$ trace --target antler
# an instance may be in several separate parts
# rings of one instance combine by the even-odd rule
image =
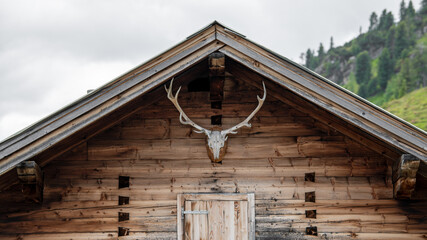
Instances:
[[[198,125],[191,120],[184,112],[180,106],[178,102],[178,96],[180,89],[181,91],[181,86],[180,86],[175,95],[174,97],[172,93],[173,78],[168,89],[165,84],[165,86],[164,86],[167,93],[167,95],[168,99],[172,102],[177,109],[179,111],[180,115],[179,119],[182,124],[186,125],[190,125],[196,129],[195,132],[200,133],[204,133],[209,136],[211,132],[211,131],[204,128]]]
[[[228,129],[220,131],[222,135],[233,134],[237,134],[236,130],[237,130],[242,127],[251,127],[251,125],[252,124],[248,123],[259,110],[262,106],[266,98],[266,88],[264,82],[263,80],[262,85],[263,83],[264,94],[262,98],[260,98],[257,94],[258,104],[258,105],[252,113],[242,122]]]

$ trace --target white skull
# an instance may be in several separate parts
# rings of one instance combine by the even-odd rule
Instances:
[[[228,138],[226,135],[227,134],[221,134],[221,131],[212,131],[208,136],[208,145],[212,152],[213,152],[214,158],[215,159],[219,159],[220,152],[221,148],[223,148],[225,144],[225,140],[226,142]]]

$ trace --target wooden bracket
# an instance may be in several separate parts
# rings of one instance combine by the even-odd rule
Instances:
[[[416,177],[420,164],[420,159],[410,154],[403,154],[393,167],[393,177],[392,175],[394,190],[394,198],[399,199],[410,199],[415,189],[416,181]]]
[[[223,94],[225,75],[225,55],[222,53],[217,52],[210,54],[208,59],[209,63],[209,69],[210,91],[210,100],[213,101],[222,101],[223,99]]]
[[[16,170],[17,168],[17,174],[20,181],[22,185],[22,191],[26,199],[34,202],[41,203],[43,199],[43,174],[38,164],[34,161],[24,161],[17,165]]]

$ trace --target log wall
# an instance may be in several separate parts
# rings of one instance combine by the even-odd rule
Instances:
[[[179,123],[177,111],[164,95],[163,100],[150,106],[58,158],[43,168],[44,176],[44,199],[41,205],[22,202],[22,194],[18,185],[0,193],[1,214],[0,221],[0,239],[117,239],[119,232],[126,235],[119,239],[176,239],[176,199],[178,193],[244,193],[251,192],[256,194],[256,235],[258,239],[313,239],[305,233],[308,227],[316,227],[317,238],[326,239],[425,239],[427,232],[426,217],[427,203],[420,201],[393,201],[393,189],[391,177],[391,162],[356,142],[268,95],[266,102],[252,122],[252,129],[241,129],[238,134],[229,137],[228,149],[222,164],[212,164],[207,156],[204,136]],[[243,120],[256,106],[256,95],[263,93],[229,76],[225,81],[223,109],[210,109],[208,92],[187,92],[184,86],[179,99],[182,107],[192,120],[203,126],[210,126],[210,116],[222,115],[223,128],[229,127]],[[119,176],[122,180],[125,187],[119,188]],[[314,198],[314,202],[307,202],[308,195]],[[313,173],[315,177],[313,183],[308,175]],[[125,186],[129,176],[129,187]]]

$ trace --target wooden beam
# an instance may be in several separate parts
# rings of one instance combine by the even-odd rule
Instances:
[[[43,192],[43,174],[40,168],[35,161],[24,161],[17,165],[17,171],[18,177],[22,185],[22,191],[26,199],[36,202],[42,202]]]
[[[211,54],[210,54],[208,59],[209,61],[209,68],[210,90],[210,100],[213,101],[222,101],[223,99],[223,94],[225,75],[225,57],[223,53],[216,52]]]
[[[400,159],[393,167],[393,175],[394,197],[397,199],[410,199],[415,189],[416,183],[416,177],[420,164],[420,159],[410,154],[403,154]]]

